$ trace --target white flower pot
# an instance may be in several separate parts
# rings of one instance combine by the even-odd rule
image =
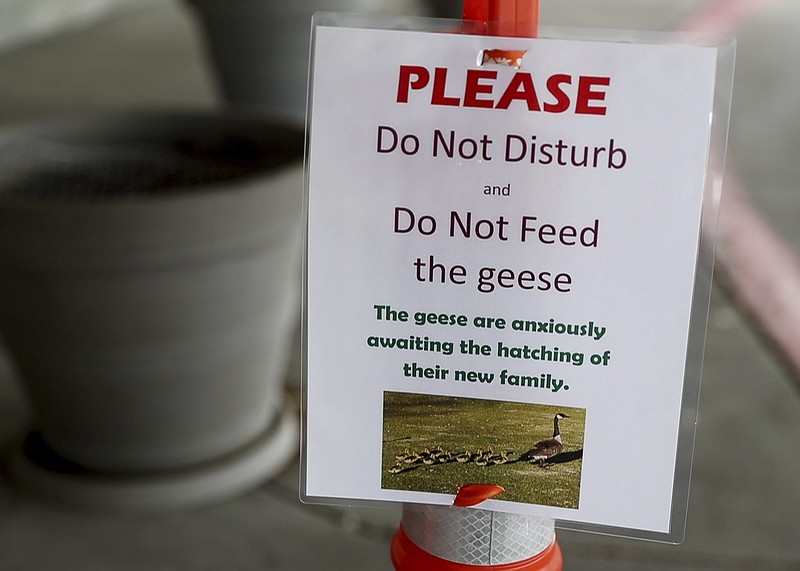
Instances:
[[[46,456],[52,452],[80,470],[66,470],[63,495],[92,495],[94,475],[127,477],[120,494],[88,499],[89,503],[168,507],[212,500],[241,491],[275,473],[297,452],[295,415],[283,413],[285,364],[298,319],[302,133],[267,122],[203,114],[148,114],[110,115],[57,121],[0,133],[0,331],[28,393],[43,446],[24,448],[23,480],[52,479],[32,455]],[[194,470],[203,476],[190,493],[180,491]]]

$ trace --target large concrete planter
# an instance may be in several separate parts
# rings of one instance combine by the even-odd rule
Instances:
[[[15,467],[21,480],[59,497],[103,505],[156,508],[190,505],[235,494],[275,474],[296,451],[297,420],[285,411],[283,382],[289,345],[298,318],[302,133],[265,122],[202,114],[161,114],[116,115],[58,121],[0,133],[0,331],[33,404],[36,435],[20,448]]]

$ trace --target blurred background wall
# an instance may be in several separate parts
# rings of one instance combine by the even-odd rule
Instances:
[[[123,6],[156,1],[154,0],[0,0],[0,50],[7,49],[54,33],[89,24]]]

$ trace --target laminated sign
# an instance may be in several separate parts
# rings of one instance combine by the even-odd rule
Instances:
[[[324,14],[315,19],[309,117],[307,227],[304,497],[310,501],[386,501],[450,505],[462,484],[496,484],[506,490],[481,508],[554,518],[563,526],[680,540],[684,524],[716,217],[732,75],[732,41],[637,33],[620,40],[611,33],[543,29],[538,39],[471,36],[453,22],[372,20]]]

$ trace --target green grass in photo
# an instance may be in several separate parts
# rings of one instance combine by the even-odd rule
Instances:
[[[506,491],[496,499],[507,501],[577,509],[579,501],[586,410],[580,408],[466,398],[394,392],[384,392],[382,483],[384,489],[453,494],[464,484],[484,483],[501,485]],[[519,458],[537,442],[553,436],[553,418],[559,412],[569,416],[559,422],[563,448],[561,453],[543,462],[533,462]]]

